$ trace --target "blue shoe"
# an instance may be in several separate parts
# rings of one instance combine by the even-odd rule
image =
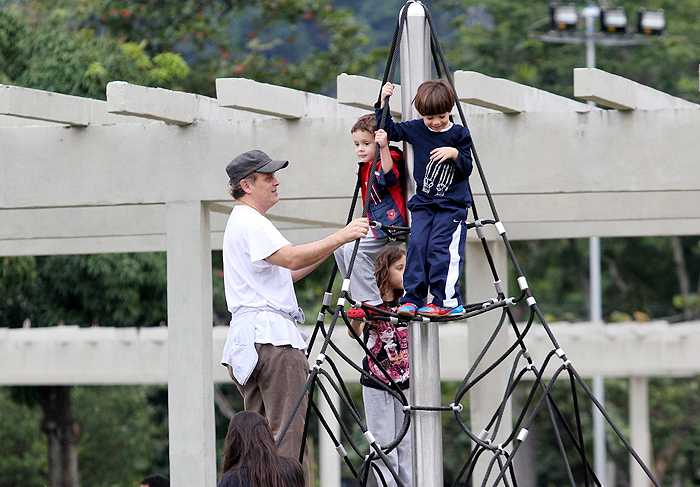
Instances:
[[[464,310],[462,305],[453,308],[449,308],[441,307],[431,303],[431,304],[426,305],[417,310],[417,314],[428,317],[456,316],[460,316],[464,314]]]
[[[410,317],[414,317],[418,308],[415,304],[408,302],[403,304],[398,307],[396,313],[401,316]]]

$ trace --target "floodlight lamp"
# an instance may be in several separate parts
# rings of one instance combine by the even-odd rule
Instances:
[[[575,4],[571,3],[567,4],[550,3],[550,10],[551,30],[575,30],[577,27],[579,15]]]
[[[618,33],[625,33],[627,29],[627,16],[623,7],[616,8],[601,8],[600,14],[601,32]]]
[[[639,34],[654,35],[662,35],[666,25],[664,9],[654,10],[648,10],[641,7],[638,11],[638,20],[637,31]]]

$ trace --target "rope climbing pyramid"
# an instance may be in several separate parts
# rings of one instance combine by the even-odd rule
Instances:
[[[411,397],[421,397],[413,389],[420,387],[414,374],[425,364],[416,365],[414,349],[427,346],[414,340],[414,330],[423,332],[430,326],[437,333],[439,323],[456,320],[454,316],[430,317],[405,317],[384,309],[355,302],[348,290],[359,241],[355,245],[338,300],[333,304],[332,291],[337,272],[337,265],[332,271],[308,349],[312,350],[318,339],[320,345],[303,392],[277,443],[283,438],[295,414],[304,414],[306,419],[305,438],[313,412],[328,435],[359,486],[367,486],[372,472],[376,472],[380,485],[405,485],[387,457],[399,444],[422,412],[452,415],[471,445],[471,449],[452,485],[517,486],[518,482],[514,467],[519,458],[518,453],[538,418],[549,420],[552,433],[551,443],[556,444],[561,461],[549,467],[563,470],[570,486],[602,486],[589,461],[581,412],[582,405],[595,407],[603,416],[608,425],[656,487],[660,485],[616,424],[579,374],[547,324],[513,251],[504,225],[498,215],[476,148],[471,146],[473,162],[488,203],[488,217],[481,216],[474,201],[472,208],[473,221],[467,224],[468,232],[473,230],[480,242],[493,279],[494,293],[490,299],[466,304],[459,321],[483,315],[492,323],[492,333],[454,393],[452,403],[444,405],[412,403],[353,329],[346,313],[347,304],[363,307],[367,321],[385,321],[411,328]],[[356,404],[341,377],[337,363],[328,354],[330,349],[342,361],[397,399],[403,407],[403,422],[396,438],[387,444],[379,445],[363,418],[362,408]],[[393,81],[409,8],[421,7],[429,31],[431,55],[437,77],[446,79],[455,90],[430,12],[422,3],[410,1],[403,8],[397,22],[382,83]],[[508,367],[508,381],[500,392],[498,406],[485,425],[466,424],[463,401],[498,367]],[[509,264],[517,277],[519,294],[509,297],[498,272],[486,234],[488,227],[493,228],[506,250]],[[388,380],[388,384],[378,381],[352,360],[332,339],[339,327],[344,334],[348,329],[358,345]],[[533,327],[542,327],[551,345],[545,357],[534,358],[526,345]],[[570,420],[552,395],[553,386],[562,382],[567,382],[575,419]],[[333,393],[339,396],[343,405],[362,432],[368,446],[358,444],[331,397]],[[526,398],[519,411],[511,416],[509,405],[517,386],[528,383]],[[337,437],[329,421],[320,411],[320,402],[324,401],[340,425],[341,437]],[[509,328],[514,339],[504,350],[495,350],[496,337]],[[359,175],[348,217],[348,223],[354,214],[361,184]],[[433,482],[414,473],[414,485],[431,486]],[[516,323],[514,310],[520,306],[527,322]],[[407,233],[410,229],[401,227],[387,230],[394,237]],[[383,109],[379,128],[383,127],[389,112],[388,102]],[[383,462],[392,478],[385,477],[375,462]],[[456,105],[463,127],[468,127],[461,105]],[[583,468],[573,471],[571,458],[578,458]],[[352,459],[343,444],[349,445],[361,462]],[[442,469],[441,454],[437,463],[422,468]],[[299,411],[303,398],[308,395],[308,409]],[[427,446],[414,441],[413,448],[419,452]],[[370,171],[369,187],[374,183],[375,171]],[[364,203],[363,214],[367,215],[370,197]],[[302,442],[299,459],[303,457],[306,442]],[[378,146],[374,158],[374,165],[379,160]],[[439,471],[432,479],[443,479]]]

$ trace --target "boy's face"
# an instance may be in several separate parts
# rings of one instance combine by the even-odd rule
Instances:
[[[371,162],[373,159],[375,151],[375,138],[373,134],[364,130],[359,130],[352,133],[353,140],[355,148],[355,152],[358,158],[359,162]]]
[[[434,115],[421,115],[421,117],[427,127],[433,131],[438,132],[442,130],[448,126],[450,122],[449,120],[450,112],[445,112],[445,113]]]

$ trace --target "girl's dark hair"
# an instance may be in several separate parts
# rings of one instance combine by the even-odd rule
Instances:
[[[403,295],[404,291],[402,288],[398,289],[391,289],[388,280],[389,269],[391,265],[405,255],[407,254],[402,248],[395,246],[385,246],[380,253],[374,265],[375,272],[374,273],[376,282],[382,298],[393,295],[395,299]]]
[[[279,456],[275,444],[268,422],[264,417],[254,411],[243,411],[234,415],[230,421],[224,444],[221,475],[232,470],[241,485],[250,485],[250,487],[304,487],[304,477],[301,465],[298,461]],[[247,478],[248,484],[243,483]]]
[[[417,111],[423,116],[427,116],[438,115],[451,112],[455,104],[455,94],[449,82],[446,79],[442,78],[437,80],[430,80],[423,83],[418,87],[413,103]]]

